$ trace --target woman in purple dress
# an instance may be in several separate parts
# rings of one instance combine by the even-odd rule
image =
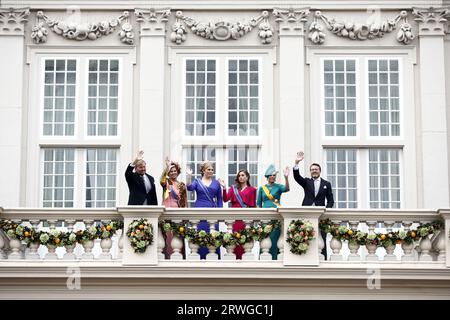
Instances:
[[[217,180],[213,178],[214,172],[213,164],[207,161],[200,166],[201,178],[192,179],[192,169],[188,168],[186,171],[187,175],[187,191],[196,191],[196,201],[193,207],[200,208],[204,208],[223,207],[223,202],[221,185]],[[209,223],[205,220],[201,220],[198,226],[198,230],[204,230],[208,232],[210,231]],[[200,247],[198,251],[201,259],[205,259],[209,249],[205,247]],[[218,227],[216,224],[216,230]]]

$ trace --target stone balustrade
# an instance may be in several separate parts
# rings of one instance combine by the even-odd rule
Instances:
[[[24,209],[0,209],[0,220],[8,220],[14,223],[51,234],[56,231],[74,233],[97,226],[105,226],[111,221],[124,222],[124,228],[118,229],[112,236],[104,237],[100,236],[91,241],[64,241],[60,243],[28,243],[8,236],[0,230],[0,266],[13,262],[29,261],[90,262],[100,261],[130,265],[156,265],[162,262],[169,263],[204,261],[208,263],[244,263],[248,262],[266,264],[318,266],[334,264],[363,263],[395,263],[400,264],[421,263],[442,265],[444,267],[448,265],[450,214],[450,209],[430,210],[374,210],[328,209],[317,207],[281,207],[277,209],[254,209],[202,208],[168,209],[161,207],[128,206],[111,209]],[[242,255],[238,259],[235,252],[236,243],[223,243],[220,247],[210,244],[204,257],[199,254],[200,246],[182,233],[162,230],[162,224],[171,222],[186,229],[196,230],[200,223],[209,226],[209,234],[219,231],[222,238],[225,234],[235,235],[241,230],[232,230],[236,220],[242,220],[245,226],[263,226],[278,221],[282,231],[279,237],[257,237],[242,244]],[[307,254],[293,254],[286,239],[286,233],[290,222],[297,219],[311,221],[317,236],[311,242]],[[146,218],[153,227],[153,242],[143,254],[134,252],[126,235],[128,227],[133,219]],[[328,219],[333,229],[347,232],[346,236],[330,234],[323,240],[319,231],[320,220]],[[422,237],[416,227],[435,221],[443,221],[443,228]],[[349,234],[361,234],[375,241],[352,241],[345,238]],[[416,242],[398,239],[399,231],[410,236],[414,233]],[[323,257],[321,251],[326,243],[328,250],[328,258]],[[278,254],[273,257],[270,251],[278,248]],[[394,233],[396,238],[391,241],[387,241]]]

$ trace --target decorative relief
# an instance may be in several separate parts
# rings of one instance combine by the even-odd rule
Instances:
[[[170,8],[160,9],[155,9],[135,9],[136,21],[141,24],[141,35],[147,33],[153,34],[158,31],[162,36],[165,32],[165,26],[171,13]]]
[[[0,8],[0,34],[16,34],[23,35],[24,31],[24,23],[28,22],[27,17],[29,16],[30,12],[28,8],[17,9],[13,8]]]
[[[267,11],[263,11],[260,16],[245,23],[239,22],[234,23],[222,21],[214,23],[212,22],[200,22],[192,18],[183,15],[182,11],[177,11],[176,16],[176,21],[172,27],[171,40],[179,45],[186,40],[187,32],[186,25],[195,34],[206,39],[211,40],[225,41],[231,39],[237,40],[251,31],[254,27],[258,26],[259,28],[258,36],[263,44],[271,43],[273,39],[273,29],[268,20],[269,14]]]
[[[113,19],[109,21],[103,21],[96,23],[83,23],[79,24],[72,22],[59,21],[51,19],[45,15],[42,11],[37,11],[37,23],[32,29],[31,37],[35,43],[45,43],[47,40],[48,31],[45,27],[46,24],[54,33],[70,40],[82,41],[87,39],[91,40],[95,40],[103,36],[108,35],[116,30],[120,24],[121,29],[118,34],[121,42],[131,45],[134,44],[134,35],[132,25],[128,22],[129,14],[126,10],[121,16],[116,19]]]
[[[307,20],[307,18],[310,12],[309,9],[286,9],[274,8],[272,13],[275,18],[275,21],[280,24],[280,33],[283,33],[285,31],[298,31],[302,36],[304,31],[304,24]]]
[[[446,8],[435,8],[431,7],[429,8],[413,8],[413,14],[416,18],[414,20],[419,22],[419,34],[424,35],[442,35],[450,28],[448,27],[450,16],[450,7]]]
[[[336,19],[332,18],[330,19],[324,15],[320,11],[316,11],[312,22],[309,28],[309,39],[316,44],[322,44],[325,40],[325,35],[322,27],[319,22],[321,19],[329,31],[338,36],[347,38],[353,40],[370,40],[383,37],[387,33],[389,33],[396,29],[399,22],[402,21],[399,32],[397,34],[397,40],[404,44],[409,44],[414,38],[411,26],[407,21],[407,11],[401,11],[399,15],[392,19],[387,20],[381,23],[364,24],[358,23],[337,21]]]

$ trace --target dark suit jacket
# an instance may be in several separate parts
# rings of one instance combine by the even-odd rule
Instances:
[[[320,188],[316,197],[314,194],[314,180],[311,178],[305,178],[300,175],[299,170],[294,169],[293,172],[295,180],[302,186],[304,190],[305,196],[302,203],[303,206],[312,206],[313,204],[316,206],[325,206],[328,208],[332,208],[334,204],[334,200],[332,190],[331,183],[321,178]],[[328,201],[325,205],[325,198]]]
[[[144,182],[141,176],[133,171],[134,168],[132,166],[128,165],[125,173],[125,177],[128,185],[129,191],[129,196],[128,205],[143,205],[143,204],[147,198],[147,205],[158,205],[157,201],[156,190],[154,181],[153,177],[147,174],[145,175],[150,179],[151,189],[147,194]]]

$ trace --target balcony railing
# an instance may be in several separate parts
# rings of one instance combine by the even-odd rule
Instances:
[[[162,207],[127,206],[114,209],[32,209],[26,208],[0,209],[0,220],[18,226],[27,227],[30,232],[41,232],[50,235],[55,234],[58,240],[45,242],[41,240],[30,241],[24,236],[20,237],[0,231],[0,267],[20,264],[36,262],[57,262],[61,264],[85,263],[95,266],[97,261],[113,265],[144,265],[155,266],[170,263],[176,264],[182,261],[197,266],[199,262],[209,264],[235,264],[241,267],[256,263],[270,266],[301,266],[318,267],[343,264],[366,263],[409,265],[414,264],[433,265],[438,268],[450,267],[449,248],[450,209],[430,210],[375,210],[327,209],[319,207],[281,207],[277,209],[225,209],[212,208],[166,209]],[[242,220],[246,227],[263,228],[278,220],[281,230],[278,240],[264,234],[242,242],[244,252],[241,259],[237,259],[234,249],[237,243],[224,243],[223,236],[241,240],[239,231],[232,231],[235,220]],[[286,240],[289,224],[298,219],[311,222],[317,236],[310,243],[306,253],[299,255],[291,252],[291,246]],[[133,250],[126,233],[130,223],[137,219],[147,219],[153,227],[153,241],[142,254]],[[220,231],[220,237],[209,245],[207,256],[203,260],[198,253],[199,245],[187,237],[182,237],[188,229],[195,230],[201,221],[206,221],[210,228],[209,234]],[[321,253],[325,244],[319,232],[320,221],[328,219],[336,234],[328,234],[326,240],[328,255],[326,259]],[[97,239],[88,240],[72,237],[72,241],[61,239],[63,234],[81,234],[92,227],[98,227]],[[111,221],[118,221],[124,224],[123,228],[105,236],[101,233]],[[443,222],[443,227],[421,235],[418,228],[437,221]],[[162,222],[184,227],[176,232],[165,232]],[[274,239],[279,252],[274,259],[269,251],[274,244]],[[363,239],[359,241],[348,240],[349,235],[360,234]],[[218,251],[215,246],[222,243]],[[367,237],[375,241],[366,241]],[[387,240],[394,235],[391,242]]]

